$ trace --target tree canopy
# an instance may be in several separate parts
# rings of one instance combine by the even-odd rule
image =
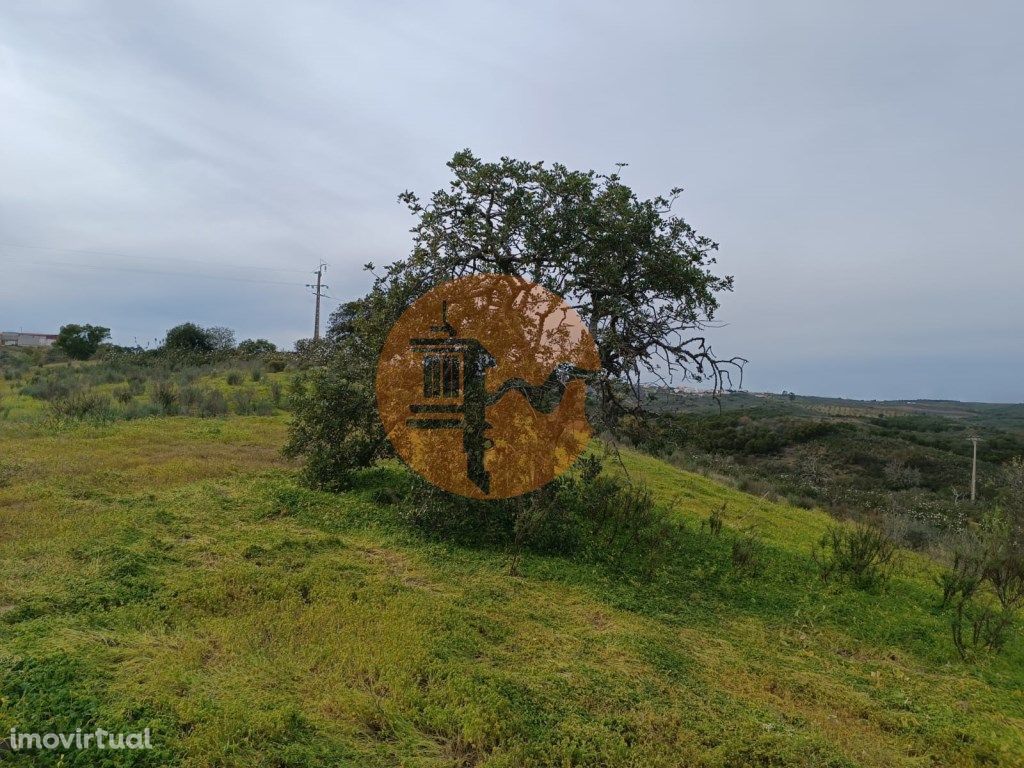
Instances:
[[[68,324],[61,327],[54,346],[65,352],[71,359],[86,360],[92,357],[97,351],[100,344],[110,337],[110,329],[104,327],[87,324]]]
[[[611,414],[628,409],[615,382],[637,386],[642,375],[662,379],[677,377],[710,383],[716,390],[730,384],[732,373],[742,373],[742,358],[717,358],[705,334],[719,307],[718,294],[732,290],[733,278],[713,273],[717,244],[672,212],[682,188],[648,199],[641,199],[619,176],[506,158],[486,163],[464,149],[447,164],[453,175],[448,185],[424,201],[411,191],[399,196],[417,220],[413,230],[414,242],[412,255],[389,266],[377,281],[377,290],[420,293],[441,282],[473,273],[488,272],[523,276],[561,296],[579,312],[597,343],[603,368],[602,401]],[[639,398],[634,398],[631,410],[639,408]]]
[[[192,322],[186,322],[169,329],[166,334],[163,347],[170,350],[189,352],[205,353],[230,350],[234,348],[234,333],[230,328],[218,327],[204,328]]]
[[[642,416],[643,399],[629,396],[644,376],[665,379],[676,377],[709,382],[716,390],[728,385],[732,373],[742,372],[742,358],[717,358],[705,334],[719,306],[718,295],[732,289],[732,278],[714,273],[716,244],[672,211],[682,189],[643,200],[614,173],[606,174],[507,158],[486,163],[464,149],[447,164],[453,178],[426,200],[407,190],[398,197],[414,216],[412,253],[378,271],[371,292],[333,312],[325,341],[303,352],[309,369],[296,381],[296,413],[288,452],[307,457],[307,471],[314,482],[335,485],[346,470],[365,465],[390,451],[377,417],[373,383],[377,355],[391,326],[412,302],[442,282],[477,273],[509,274],[526,278],[561,296],[581,315],[598,347],[602,370],[593,382],[599,394],[604,425],[613,427],[627,411]]]
[[[255,356],[270,354],[277,351],[277,346],[268,340],[260,338],[261,339],[246,339],[238,344],[237,349],[241,354]]]

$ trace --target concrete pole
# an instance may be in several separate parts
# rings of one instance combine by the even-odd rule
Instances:
[[[977,461],[977,445],[980,438],[974,437],[971,438],[973,449],[972,472],[971,481],[971,501],[973,504],[976,500]]]

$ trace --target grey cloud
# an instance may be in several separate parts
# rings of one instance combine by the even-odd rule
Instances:
[[[751,358],[746,383],[750,388],[864,396],[1022,400],[1024,316],[1017,297],[1024,280],[1024,227],[1016,210],[1022,197],[1020,5],[1014,4],[751,2],[733,3],[320,3],[4,3],[0,15],[0,264],[0,325],[46,330],[68,321],[104,322],[121,342],[157,338],[170,323],[191,319],[286,343],[309,333],[311,302],[301,286],[320,257],[330,261],[329,282],[337,299],[357,296],[369,283],[360,265],[405,254],[410,221],[394,197],[406,187],[427,193],[445,182],[444,160],[466,145],[488,158],[505,154],[603,169],[627,161],[626,179],[643,195],[686,186],[679,209],[697,228],[721,242],[720,268],[736,277],[736,292],[724,300],[715,347]],[[13,248],[11,244],[142,255],[140,259]],[[297,285],[273,285],[204,278],[262,277]],[[238,262],[290,271],[239,271]]]

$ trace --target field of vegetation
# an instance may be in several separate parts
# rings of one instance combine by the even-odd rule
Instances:
[[[730,392],[718,402],[709,397],[649,390],[647,405],[661,415],[655,427],[635,436],[635,442],[680,467],[712,476],[749,492],[783,500],[807,508],[822,507],[842,517],[886,517],[898,523],[907,546],[924,547],[997,505],[1005,485],[1004,466],[1015,457],[1024,456],[1024,406],[928,401],[869,402],[789,395],[755,395]],[[969,504],[973,437],[978,437],[978,504]]]
[[[397,491],[411,483],[406,469],[389,462],[363,471],[339,494],[310,490],[280,450],[287,438],[289,368],[269,356],[197,365],[111,361],[56,364],[7,352],[0,382],[0,731],[74,732],[78,728],[153,732],[154,751],[103,753],[110,766],[691,766],[1024,766],[1024,639],[1011,631],[999,652],[957,653],[939,581],[942,567],[921,553],[900,549],[877,581],[823,576],[821,543],[835,523],[828,514],[743,490],[628,449],[605,460],[605,472],[646,485],[657,508],[660,558],[643,558],[616,529],[595,525],[574,553],[512,545],[494,537],[442,536],[418,523]],[[96,753],[0,754],[10,765],[98,765]],[[926,466],[907,460],[926,486]]]

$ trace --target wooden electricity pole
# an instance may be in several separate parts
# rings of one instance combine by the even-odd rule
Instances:
[[[314,289],[315,301],[314,341],[319,341],[320,337],[320,322],[321,298],[324,296],[323,291],[330,287],[322,283],[322,277],[327,268],[327,264],[321,261],[315,273],[317,277],[316,285],[307,284],[307,288]]]
[[[970,439],[972,443],[973,447],[972,473],[971,480],[971,501],[973,504],[976,500],[977,461],[977,446],[980,438],[976,437],[971,437]]]

